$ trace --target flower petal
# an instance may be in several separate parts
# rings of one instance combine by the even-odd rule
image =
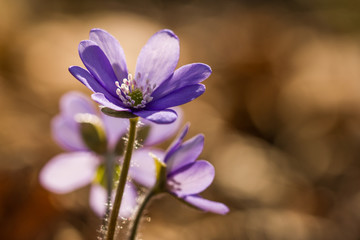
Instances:
[[[223,215],[229,212],[229,208],[224,204],[219,202],[211,201],[203,198],[197,195],[190,195],[186,196],[182,199],[191,205],[201,210],[218,214],[222,214]]]
[[[208,162],[204,160],[200,160],[190,164],[189,164],[168,176],[167,184],[168,184],[169,191],[175,194],[179,197],[183,197],[183,196],[196,194],[201,192],[207,188],[210,185],[214,178],[215,172],[214,167]]]
[[[162,124],[168,124],[174,122],[177,118],[177,114],[174,110],[168,109],[164,109],[166,110],[159,111],[155,111],[141,110],[136,112],[132,112],[136,115],[143,118],[155,123]]]
[[[194,137],[188,140],[179,146],[173,154],[169,154],[167,155],[165,160],[164,160],[167,166],[167,170],[168,174],[173,174],[171,173],[175,172],[186,165],[187,165],[194,162],[202,152],[204,144],[204,136],[201,134],[199,134]]]
[[[164,152],[160,150],[151,148],[141,148],[143,149],[136,150],[133,154],[132,159],[132,163],[131,167],[129,171],[129,174],[133,180],[142,185],[148,188],[149,188],[153,187],[156,181],[156,173],[154,159],[150,156],[149,152],[153,154],[161,160],[164,156]]]
[[[91,100],[83,94],[82,93],[73,91],[74,92],[69,92],[64,95],[63,96],[60,101],[61,114],[65,117],[69,119],[69,121],[75,121],[75,118],[76,114],[81,113],[88,113],[96,115],[97,113],[94,107],[93,102],[89,101]]]
[[[90,206],[97,215],[103,218],[106,212],[107,196],[106,189],[101,186],[97,184],[93,184],[90,191],[90,198],[89,202]],[[134,213],[137,203],[136,204],[137,193],[134,185],[128,182],[125,186],[123,197],[119,213],[119,217],[127,218],[129,217]],[[112,196],[112,201],[114,201],[114,196]]]
[[[183,111],[179,107],[172,109],[177,112],[178,117],[177,118],[173,123],[167,124],[158,124],[148,121],[145,118],[140,121],[150,128],[147,138],[145,140],[144,144],[145,146],[149,146],[157,144],[168,139],[169,138],[177,132],[180,127],[182,123],[183,115]]]
[[[101,186],[97,184],[94,184],[91,186],[89,200],[89,204],[92,210],[100,217],[104,217],[106,213],[107,196],[106,189]]]
[[[68,69],[71,74],[93,92],[106,92],[105,88],[96,80],[95,79],[87,70],[82,68],[78,66],[70,66],[69,69]]]
[[[96,42],[98,46],[102,49],[109,61],[111,65],[118,80],[123,81],[121,80],[128,77],[128,73],[126,63],[124,51],[118,41],[110,34],[104,30],[100,29],[92,29],[90,32],[90,40]]]
[[[94,42],[89,40],[85,40],[80,42],[79,47],[79,54],[81,59],[86,67],[89,71],[102,86],[112,95],[116,98],[116,90],[117,88],[114,82],[118,81],[111,65],[105,54],[98,45]]]
[[[84,151],[88,150],[87,146],[85,145],[80,132],[79,127],[75,122],[74,120],[71,121],[67,118],[61,115],[57,115],[59,116],[54,117],[51,123],[52,135],[54,139],[63,149],[71,151]]]
[[[89,152],[74,152],[72,153],[64,153],[56,156],[49,161],[43,168],[40,173],[40,183],[47,189],[58,194],[62,194],[70,192],[76,189],[84,186],[90,183],[93,179],[95,175],[96,169],[99,163],[99,159],[96,155]]]
[[[166,155],[164,160],[165,164],[168,160],[179,147],[180,146],[188,131],[190,126],[190,123],[187,123],[183,128],[178,135],[173,141],[166,151]]]
[[[178,89],[182,88],[186,86],[193,85],[201,82],[209,77],[211,73],[211,69],[208,65],[201,63],[192,63],[194,64],[189,64],[181,67],[175,71],[173,76],[164,82],[153,92],[152,96],[155,100],[164,96]]]
[[[106,134],[108,142],[110,147],[114,147],[117,143],[120,138],[126,133],[129,125],[129,119],[111,117],[105,114],[101,113],[102,118],[104,122],[104,125],[106,129]]]
[[[180,49],[178,37],[170,30],[165,29],[158,32],[153,35],[142,49],[137,60],[135,78],[140,85],[144,86],[149,79],[151,85],[156,84],[154,85],[158,86],[173,74],[174,71],[178,62]]]
[[[121,106],[123,105],[121,101],[120,101],[118,97],[115,97],[96,80],[87,70],[77,66],[70,66],[69,69],[70,73],[77,79],[93,92],[95,93],[99,92],[104,94],[110,101],[116,103],[116,104]]]
[[[117,102],[116,103],[112,102],[106,98],[106,96],[102,93],[95,93],[91,95],[91,98],[99,104],[112,109],[116,111],[129,111],[129,110],[118,105],[115,105]]]
[[[194,85],[190,85],[176,90],[159,99],[152,101],[147,104],[147,108],[153,110],[160,110],[172,107],[181,105],[191,101],[195,99],[201,95],[205,92],[205,86],[202,84],[196,84]]]

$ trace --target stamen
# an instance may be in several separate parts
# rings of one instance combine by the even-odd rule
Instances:
[[[121,84],[117,81],[115,82],[116,88],[117,86],[116,93],[124,104],[130,107],[137,108],[135,109],[143,108],[145,107],[147,103],[151,101],[153,99],[151,95],[154,90],[156,86],[156,85],[151,86],[149,79],[145,80],[145,85],[139,85],[135,78],[134,80],[131,74],[128,74],[128,78],[124,78]],[[142,78],[141,77],[141,73],[137,74],[138,79]],[[148,73],[144,76],[147,77]]]

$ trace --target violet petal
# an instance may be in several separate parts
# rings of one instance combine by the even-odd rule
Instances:
[[[160,124],[168,124],[173,122],[177,119],[177,115],[175,111],[170,109],[164,109],[166,110],[159,111],[141,110],[133,113],[138,116],[146,119],[152,122],[154,122]]]
[[[99,159],[96,155],[89,152],[73,152],[71,153],[66,153],[60,154],[51,159],[43,168],[40,173],[40,183],[47,189],[51,191],[56,193],[61,194],[67,193],[91,183],[95,175],[96,170],[99,163]]]
[[[107,138],[110,148],[114,147],[117,143],[120,138],[121,137],[126,133],[129,125],[129,119],[111,117],[103,113],[101,113],[102,118],[104,123]]]
[[[191,101],[195,99],[201,95],[205,92],[205,86],[202,84],[194,84],[196,85],[192,85],[186,86],[180,89],[178,89],[159,99],[149,102],[147,105],[148,108],[154,110],[159,110],[168,108],[181,105]]]
[[[197,195],[190,195],[186,196],[182,199],[184,200],[191,205],[201,210],[218,214],[222,214],[223,215],[229,212],[229,208],[224,204],[219,202],[211,201],[203,198]]]
[[[111,65],[118,80],[122,81],[122,79],[127,78],[128,74],[124,52],[119,42],[110,34],[104,30],[100,29],[92,29],[90,32],[90,40],[91,40],[97,43],[100,48],[102,49],[109,61]]]
[[[190,123],[187,123],[180,132],[177,137],[176,137],[168,148],[166,152],[166,155],[164,160],[165,164],[168,160],[168,158],[170,158],[181,144],[189,129],[190,125]]]
[[[111,65],[105,54],[98,45],[94,42],[90,40],[85,40],[80,42],[79,47],[79,54],[81,59],[86,67],[89,71],[102,86],[112,95],[116,98],[116,90],[117,88],[114,82],[118,81]]]
[[[186,86],[193,85],[201,82],[209,77],[211,73],[211,69],[208,65],[201,63],[194,63],[192,64],[184,65],[175,71],[172,77],[163,82],[154,92],[152,96],[155,100],[164,96],[178,89],[182,88]]]
[[[135,78],[139,84],[144,86],[149,79],[151,85],[155,84],[158,86],[173,74],[179,59],[179,51],[180,53],[179,41],[176,35],[170,30],[165,29],[158,32],[153,35],[142,49],[138,57],[136,67]]]
[[[168,177],[167,183],[168,185],[169,191],[175,194],[180,197],[182,197],[186,195],[190,195],[199,193],[206,189],[212,182],[214,178],[215,172],[214,167],[208,162],[204,160],[200,160],[188,165],[175,172]]]
[[[182,123],[183,115],[182,109],[178,107],[173,109],[177,114],[177,118],[173,123],[167,124],[158,124],[148,121],[145,118],[140,121],[149,126],[150,128],[149,134],[145,140],[144,145],[147,146],[155,145],[166,140],[175,134],[179,129]]]
[[[116,111],[129,111],[128,109],[120,107],[121,106],[116,105],[112,102],[109,101],[103,93],[95,93],[91,95],[91,98],[99,104],[112,109]]]
[[[113,95],[108,92],[108,90],[103,87],[87,70],[77,66],[72,66],[68,68],[71,74],[88,88],[95,93],[98,92],[103,93],[110,101],[115,103],[118,105],[122,106],[123,104],[117,96],[114,97]]]
[[[81,93],[77,92],[69,92],[63,96],[60,101],[61,114],[65,117],[69,119],[69,121],[75,121],[74,117],[79,113],[88,113],[96,115],[97,113],[94,107],[93,102],[90,101],[90,99]]]
[[[191,163],[195,161],[201,153],[203,149],[204,143],[204,136],[201,134],[199,134],[181,144],[173,154],[168,156],[165,160],[165,162],[167,166],[167,171],[170,175],[171,174],[186,165]]]
[[[88,150],[87,146],[85,145],[80,132],[79,127],[78,125],[74,123],[76,121],[70,121],[66,118],[64,116],[58,115],[52,119],[51,124],[52,134],[53,138],[60,146],[66,150],[71,151],[84,151]]]

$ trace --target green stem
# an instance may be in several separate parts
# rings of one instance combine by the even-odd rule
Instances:
[[[111,213],[110,220],[108,226],[108,230],[106,240],[113,240],[114,238],[116,226],[120,208],[125,186],[127,179],[128,171],[130,166],[130,162],[134,146],[135,140],[136,130],[136,126],[138,121],[138,117],[129,119],[130,121],[130,126],[128,138],[127,148],[125,154],[123,163],[121,169],[120,177],[116,192],[113,208]]]
[[[146,206],[151,198],[159,192],[155,190],[157,189],[152,189],[146,196],[145,198],[139,207],[135,216],[135,218],[130,229],[131,229],[130,236],[129,240],[135,240],[137,231],[142,214]]]
[[[166,192],[166,174],[167,170],[166,168],[166,164],[161,161],[154,155],[152,155],[155,164],[156,182],[154,186],[148,193],[139,207],[136,213],[134,221],[132,223],[131,228],[130,226],[131,231],[129,240],[135,240],[137,231],[142,214],[143,211],[150,200],[154,195],[164,192]]]
[[[135,218],[130,228],[131,229],[130,236],[129,240],[135,240],[137,230],[139,226],[140,220],[143,212],[146,206],[150,200],[153,196],[159,193],[166,192],[166,167],[165,163],[161,162],[155,155],[151,156],[153,157],[155,163],[156,181],[155,185],[148,193],[136,212]]]

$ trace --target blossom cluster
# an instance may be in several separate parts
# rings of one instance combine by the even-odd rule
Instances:
[[[213,165],[205,160],[197,160],[203,150],[204,136],[199,134],[185,141],[189,127],[187,123],[165,151],[154,146],[170,138],[181,128],[182,112],[178,106],[191,101],[203,94],[206,88],[201,82],[210,76],[211,70],[208,65],[201,63],[194,63],[183,66],[175,70],[179,57],[179,39],[172,31],[164,29],[154,34],[142,49],[138,58],[134,76],[128,72],[123,49],[114,37],[102,29],[92,29],[89,40],[81,41],[79,45],[79,55],[86,68],[72,65],[69,69],[70,73],[93,92],[92,97],[100,106],[101,112],[95,108],[90,98],[79,92],[69,92],[62,97],[60,103],[60,113],[52,120],[52,131],[54,140],[66,151],[54,157],[45,165],[40,173],[40,182],[46,189],[59,194],[67,193],[90,184],[90,205],[99,216],[103,216],[111,211],[110,205],[118,198],[122,201],[118,216],[131,219],[137,214],[141,214],[142,204],[139,200],[137,188],[147,189],[151,194],[168,193],[188,205],[200,210],[225,215],[229,210],[226,205],[202,198],[199,194],[207,189],[214,179],[215,173]],[[129,136],[129,118],[138,120],[136,136]],[[115,191],[122,183],[124,188],[122,197],[115,196]],[[129,181],[118,182],[120,175],[129,173]],[[136,138],[134,151],[130,141],[131,137]],[[127,160],[131,162],[129,169],[124,168]]]

